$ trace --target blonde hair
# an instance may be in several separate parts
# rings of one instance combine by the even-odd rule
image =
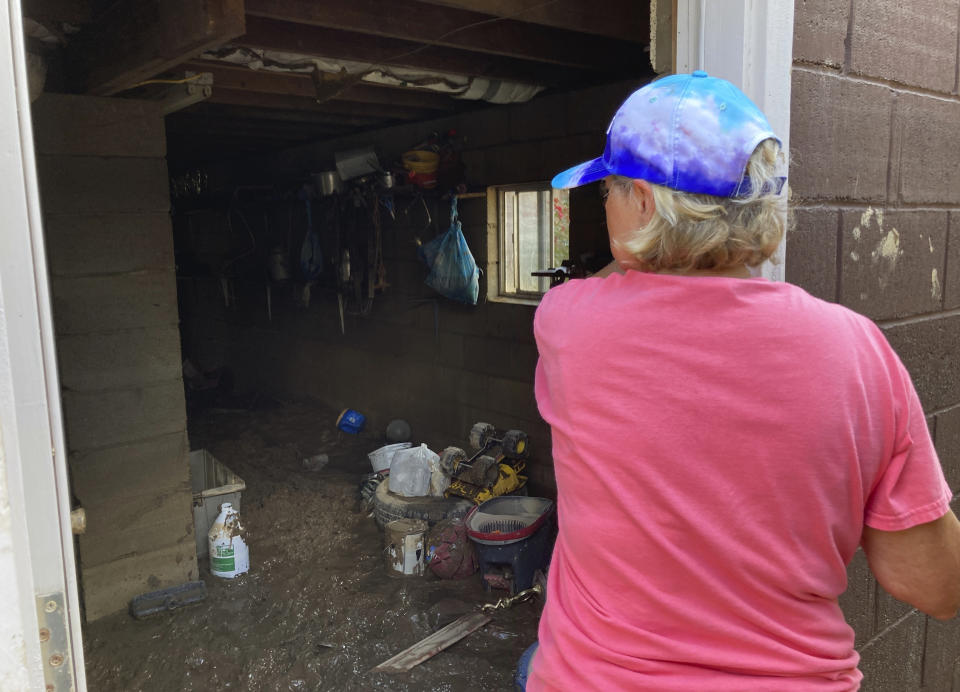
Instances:
[[[781,158],[780,145],[775,139],[767,139],[759,144],[747,163],[746,172],[750,182],[749,194],[733,198],[683,192],[651,183],[655,204],[655,213],[647,225],[634,231],[627,240],[613,241],[616,245],[635,257],[644,271],[722,270],[742,265],[755,267],[773,256],[786,230],[787,191],[781,191],[778,171]],[[614,176],[611,194],[628,194],[637,202],[631,178]]]

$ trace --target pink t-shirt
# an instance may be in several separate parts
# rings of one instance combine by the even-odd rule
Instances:
[[[758,279],[696,278],[629,272],[625,275],[571,281],[546,293],[533,325],[540,353],[535,389],[541,414],[551,426],[558,493],[559,533],[549,572],[548,595],[527,690],[777,691],[857,689],[861,676],[852,632],[836,601],[847,585],[845,568],[856,551],[864,524],[883,530],[899,530],[936,519],[948,511],[950,496],[910,377],[878,329],[869,320],[842,307],[815,299],[795,286]]]

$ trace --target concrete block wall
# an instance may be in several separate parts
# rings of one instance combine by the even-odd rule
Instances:
[[[381,431],[392,417],[410,420],[416,437],[438,450],[452,444],[465,444],[471,424],[483,420],[501,428],[519,428],[530,434],[532,457],[527,470],[533,492],[549,495],[555,493],[548,428],[539,416],[532,392],[537,353],[531,329],[535,306],[484,301],[487,276],[481,276],[481,304],[472,308],[444,299],[423,284],[427,271],[416,257],[416,239],[427,241],[449,226],[448,204],[428,195],[430,225],[422,205],[409,197],[397,196],[397,222],[383,214],[383,250],[389,288],[375,299],[369,316],[347,315],[344,335],[340,333],[335,292],[314,288],[309,309],[295,307],[291,288],[273,290],[273,321],[266,314],[264,277],[235,281],[236,306],[227,308],[216,278],[182,279],[180,285],[186,353],[204,369],[226,364],[233,368],[238,387],[271,392],[278,397],[311,396],[338,408],[352,407],[367,414],[371,430]],[[333,167],[333,152],[373,144],[388,161],[433,132],[455,129],[467,139],[463,156],[472,190],[491,185],[548,180],[556,171],[602,152],[605,127],[616,108],[639,83],[632,82],[593,88],[581,93],[545,97],[522,105],[492,108],[443,120],[402,126],[286,152],[261,166],[273,180],[294,180],[305,173]],[[190,219],[176,218],[178,249],[189,248],[206,264],[216,266],[225,257],[237,255],[249,241],[242,238],[231,246],[222,216],[199,214]],[[487,266],[487,203],[484,197],[463,200],[459,209],[465,235],[479,267]],[[597,195],[590,194],[581,239],[587,245],[598,236]],[[303,236],[302,202],[290,203],[297,232],[295,249]],[[288,225],[288,207],[272,209],[271,227]],[[263,277],[263,254],[243,271],[248,277]],[[267,234],[256,221],[255,234]],[[605,230],[598,231],[605,245]]]
[[[895,0],[796,0],[791,119],[791,179],[798,223],[787,244],[786,278],[822,298],[845,305],[874,319],[902,358],[916,384],[948,478],[955,493],[960,489],[960,213],[958,60],[960,0],[918,0],[908,3]],[[960,622],[939,623],[892,599],[874,581],[860,553],[849,569],[849,589],[840,603],[857,633],[865,690],[892,692],[922,690],[945,692],[960,690]]]
[[[72,494],[87,513],[87,532],[79,537],[78,556],[85,615],[88,621],[126,608],[131,596],[197,578],[183,387],[181,373],[172,230],[170,220],[163,120],[156,104],[122,99],[46,94],[33,104],[35,140],[50,275]]]

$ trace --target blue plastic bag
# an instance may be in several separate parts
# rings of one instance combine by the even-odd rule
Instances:
[[[424,282],[438,292],[448,298],[471,305],[477,305],[479,289],[479,270],[463,234],[457,211],[457,200],[454,196],[451,203],[451,225],[446,232],[420,247],[419,254],[431,271]]]

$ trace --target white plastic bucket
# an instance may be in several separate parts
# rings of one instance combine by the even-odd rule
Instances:
[[[390,465],[395,454],[402,449],[408,449],[413,445],[409,442],[400,442],[382,447],[368,454],[368,457],[372,465],[374,473],[389,471]]]

